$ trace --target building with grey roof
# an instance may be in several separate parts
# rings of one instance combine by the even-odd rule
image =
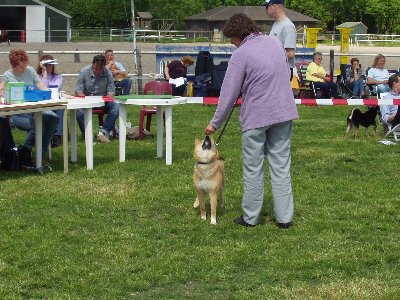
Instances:
[[[194,15],[185,19],[185,29],[189,31],[209,31],[222,30],[224,23],[233,15],[237,13],[243,13],[247,15],[256,22],[257,25],[265,31],[269,32],[274,21],[266,12],[265,7],[261,6],[219,6],[214,8]],[[299,30],[305,26],[310,27],[318,27],[319,20],[313,18],[286,8],[284,9],[288,17],[294,24],[298,30]]]
[[[0,30],[6,30],[9,34],[11,41],[26,42],[68,42],[70,39],[70,26],[71,16],[47,4],[37,0],[0,0]]]

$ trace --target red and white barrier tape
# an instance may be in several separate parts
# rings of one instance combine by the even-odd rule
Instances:
[[[357,106],[364,105],[368,106],[389,105],[400,105],[400,99],[295,99],[295,103],[298,105],[315,106]],[[187,97],[187,103],[213,104],[218,104],[219,97]],[[239,99],[238,104],[239,106],[241,103],[241,99]]]
[[[319,106],[323,105],[328,106],[349,106],[364,105],[368,106],[389,105],[400,105],[400,99],[295,99],[296,104],[298,105]]]

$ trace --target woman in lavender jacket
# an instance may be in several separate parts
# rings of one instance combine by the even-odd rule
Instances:
[[[274,205],[275,218],[279,228],[287,228],[292,225],[294,209],[290,172],[291,155],[290,151],[292,126],[292,120],[298,118],[298,114],[290,83],[290,74],[287,64],[285,52],[281,44],[276,38],[263,35],[260,30],[251,19],[244,14],[235,14],[225,24],[223,32],[238,49],[232,54],[221,90],[219,101],[214,117],[204,131],[206,135],[214,133],[221,126],[241,94],[243,101],[240,112],[240,121],[242,132],[243,173],[244,191],[242,202],[243,215],[233,221],[237,224],[253,228],[258,222],[263,204],[264,192],[264,156],[268,159]]]
[[[56,72],[55,67],[58,63],[53,57],[52,55],[42,55],[37,66],[36,70],[44,86],[50,88],[57,88],[59,92],[61,91],[63,80],[62,76]],[[53,112],[55,112],[59,118],[56,130],[53,137],[51,141],[51,147],[57,147],[62,144],[63,126],[63,122],[64,110],[57,110]]]

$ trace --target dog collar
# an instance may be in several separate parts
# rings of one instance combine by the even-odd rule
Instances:
[[[197,164],[199,164],[206,165],[215,162],[213,161],[211,162],[207,162],[209,163],[203,162],[197,162]],[[224,159],[225,158],[221,157],[217,160],[220,160],[224,161]]]

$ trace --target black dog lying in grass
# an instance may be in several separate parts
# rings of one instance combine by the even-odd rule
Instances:
[[[375,121],[377,114],[378,116],[379,107],[377,106],[368,106],[368,110],[365,112],[360,112],[362,111],[358,108],[354,108],[351,112],[347,118],[347,128],[343,138],[347,137],[349,131],[354,127],[354,138],[358,138],[359,132],[359,127],[360,125],[364,127],[365,127],[366,136],[368,136],[368,127],[373,126],[374,130],[374,136],[376,133],[376,127],[377,129],[376,120]]]

